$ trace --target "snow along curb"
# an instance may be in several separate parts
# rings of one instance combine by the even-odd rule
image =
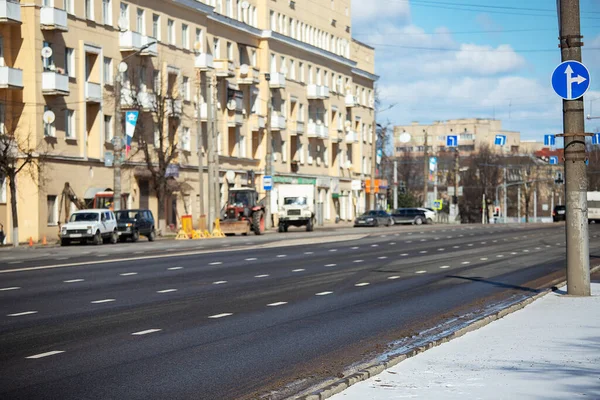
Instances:
[[[406,353],[392,357],[386,361],[377,363],[371,366],[366,368],[308,395],[304,395],[297,397],[292,396],[291,398],[302,400],[323,400],[331,397],[336,394],[340,393],[356,383],[366,380],[381,373],[386,370],[409,358],[435,347],[483,327],[510,314],[523,308],[552,291],[552,289],[548,289],[499,311],[478,320],[465,327],[459,329],[440,339],[432,341],[422,346],[416,347]],[[566,284],[566,280],[560,278],[550,283],[550,287],[561,287]],[[590,274],[600,270],[600,265],[590,268]]]

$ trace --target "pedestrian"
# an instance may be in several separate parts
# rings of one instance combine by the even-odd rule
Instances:
[[[3,225],[4,224],[0,223],[0,245],[4,245],[5,238],[5,234],[3,229]]]

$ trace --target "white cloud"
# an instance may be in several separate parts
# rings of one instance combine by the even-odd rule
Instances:
[[[384,18],[395,19],[397,23],[403,21],[408,21],[410,17],[410,6],[408,1],[372,0],[357,0],[352,3],[352,16],[353,24],[359,24]]]
[[[494,49],[490,46],[482,46],[471,44],[461,44],[460,51],[452,53],[432,62],[425,64],[423,70],[428,73],[445,74],[449,74],[470,73],[480,75],[494,75],[502,73],[510,73],[518,70],[526,65],[525,59],[514,51],[510,45],[501,45]]]

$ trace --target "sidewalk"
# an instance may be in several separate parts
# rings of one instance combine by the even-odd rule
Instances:
[[[446,399],[459,400],[488,399],[542,399],[546,400],[571,399],[600,399],[600,283],[592,283],[593,296],[584,298],[568,297],[564,294],[565,288],[558,292],[549,294],[520,310],[484,327],[404,361],[376,376],[352,386],[331,398],[337,400]]]

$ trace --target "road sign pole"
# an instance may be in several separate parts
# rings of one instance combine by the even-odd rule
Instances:
[[[584,105],[582,96],[575,100],[563,100],[563,119],[564,135],[566,215],[567,271],[567,291],[569,295],[591,296],[589,260],[589,245],[587,211],[587,183],[585,158],[586,154],[585,143]],[[563,62],[570,60],[581,62],[581,49],[582,45],[580,30],[580,13],[579,0],[560,0],[559,5],[560,37],[561,57]],[[573,84],[581,84],[573,79],[570,73],[566,73],[567,94],[572,93]]]
[[[393,176],[394,181],[393,184],[393,197],[394,195],[393,201],[393,205],[394,209],[398,209],[398,163],[396,159],[393,162],[393,169],[394,167]]]

